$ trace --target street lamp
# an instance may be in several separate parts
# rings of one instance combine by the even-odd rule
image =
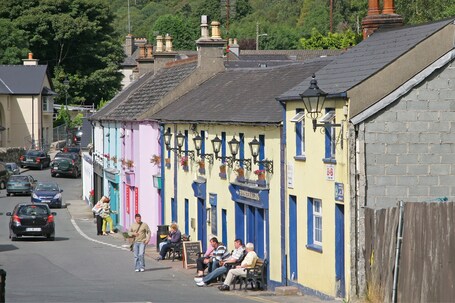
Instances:
[[[259,34],[259,24],[257,21],[256,26],[256,50],[259,50],[259,38],[263,36],[268,36],[268,34],[267,33]]]
[[[313,129],[315,132],[318,125],[316,120],[322,111],[327,94],[319,88],[317,82],[315,74],[313,74],[310,83],[310,87],[302,93],[300,95],[304,104],[305,110],[307,114],[312,120],[313,125]]]

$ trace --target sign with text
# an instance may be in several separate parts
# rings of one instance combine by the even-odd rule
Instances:
[[[183,246],[184,260],[184,268],[187,269],[191,267],[195,267],[197,266],[197,262],[196,261],[199,257],[199,253],[202,252],[202,246],[201,241],[186,241],[182,242]]]
[[[334,181],[335,179],[335,165],[331,164],[327,164],[326,167],[326,180],[330,181]]]
[[[287,184],[288,188],[294,188],[294,167],[293,163],[288,163],[287,166]]]
[[[335,200],[338,201],[344,201],[344,184],[342,183],[335,182]]]
[[[135,214],[139,213],[139,200],[138,187],[136,187],[134,188],[135,194]]]
[[[126,194],[125,200],[126,200],[125,202],[126,206],[126,210],[127,214],[130,214],[130,186],[126,185],[125,196]]]

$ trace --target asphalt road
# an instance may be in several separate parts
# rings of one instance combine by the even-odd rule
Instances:
[[[29,174],[41,181],[56,180],[64,190],[63,194],[67,207],[56,210],[56,241],[28,237],[12,243],[8,237],[8,226],[9,218],[3,214],[11,210],[18,202],[31,200],[29,196],[6,196],[6,191],[0,191],[0,246],[0,267],[6,271],[6,302],[259,302],[323,302],[318,298],[307,296],[278,297],[269,292],[246,292],[242,291],[220,292],[216,286],[198,288],[193,281],[194,270],[183,270],[180,262],[165,261],[156,263],[150,256],[157,253],[152,248],[148,248],[148,257],[146,261],[146,272],[136,273],[133,266],[133,258],[131,252],[121,246],[126,243],[119,236],[96,236],[96,229],[88,207],[79,199],[82,191],[81,179],[63,178],[51,178],[49,169],[43,171],[35,170],[26,171],[22,174]]]

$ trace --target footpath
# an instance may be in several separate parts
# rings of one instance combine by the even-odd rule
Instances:
[[[71,200],[66,202],[66,207],[72,219],[73,224],[80,234],[89,240],[109,246],[125,250],[129,250],[129,244],[123,237],[121,233],[117,233],[106,236],[97,236],[95,220],[88,204],[82,200]],[[267,302],[271,303],[275,302],[280,303],[295,303],[299,302],[308,303],[331,302],[342,302],[342,299],[333,300],[329,299],[325,300],[318,297],[308,295],[298,292],[292,295],[282,295],[281,293],[272,291],[257,291],[248,289],[249,290],[238,290],[230,291],[242,296],[248,296],[254,301]],[[193,280],[195,273],[195,269],[185,269],[181,260],[165,260],[159,262],[167,265],[172,270],[176,271],[180,275],[186,275],[189,281]],[[149,245],[146,250],[146,263],[151,264],[157,262],[158,253],[155,245]],[[198,286],[194,282],[194,288]]]

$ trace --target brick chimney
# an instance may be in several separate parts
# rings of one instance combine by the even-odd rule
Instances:
[[[204,14],[201,18],[201,37],[196,41],[198,52],[198,67],[203,69],[209,72],[217,72],[224,69],[224,50],[227,41],[221,38],[220,31],[220,23],[217,21],[211,21],[211,37],[208,37],[208,18]]]
[[[362,25],[363,39],[367,38],[377,29],[381,27],[398,27],[403,25],[403,18],[395,12],[394,0],[383,0],[383,7],[382,14],[379,5],[379,0],[368,0],[368,13],[366,17],[362,20]]]
[[[238,57],[240,54],[240,48],[236,37],[235,39],[234,37],[233,41],[230,37],[229,42],[229,52],[236,55]]]
[[[28,58],[26,59],[22,59],[23,63],[23,65],[30,66],[34,66],[38,65],[38,61],[40,60],[36,59],[33,59],[33,53],[29,52],[31,53],[28,53]]]

